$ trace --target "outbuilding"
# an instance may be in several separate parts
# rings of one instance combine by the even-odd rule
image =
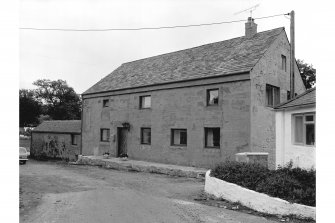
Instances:
[[[54,121],[45,121],[38,126],[32,131],[31,136],[31,145],[30,156],[38,158],[57,158],[67,160],[76,160],[80,154],[81,142],[81,120],[56,120]]]
[[[276,166],[285,166],[289,161],[293,162],[293,165],[302,168],[308,168],[315,167],[315,162],[316,142],[315,135],[316,113],[316,88],[313,88],[299,95],[293,99],[281,104],[275,108],[276,114]]]

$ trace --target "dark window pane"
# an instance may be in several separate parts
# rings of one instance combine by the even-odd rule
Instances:
[[[218,104],[219,90],[217,89],[213,90],[208,90],[207,93],[207,104],[210,105],[216,105]]]
[[[109,141],[110,134],[110,130],[108,129],[101,129],[101,133],[100,131],[101,135],[101,141]]]
[[[151,144],[151,128],[142,128],[141,131],[141,143],[144,144]]]
[[[269,106],[273,106],[273,92],[271,86],[267,85],[266,86],[266,91],[267,105]]]
[[[307,115],[306,117],[305,115],[305,120],[309,122],[310,121],[314,121],[314,116],[312,115]]]
[[[315,143],[315,128],[314,124],[306,124],[306,144],[309,145],[314,145]]]
[[[187,145],[187,130],[185,129],[172,129],[172,136],[171,134],[172,140],[172,145]]]
[[[274,97],[275,95],[274,102],[274,106],[280,104],[280,92],[279,88],[275,87],[273,88],[274,92]]]
[[[290,91],[287,91],[287,100],[290,100]]]
[[[295,142],[298,143],[303,143],[303,116],[296,116],[295,119]]]
[[[109,107],[109,101],[110,100],[107,99],[103,100],[103,107]]]
[[[282,70],[286,71],[287,70],[286,67],[286,56],[282,55],[281,54],[282,62],[282,68],[281,66]]]
[[[205,128],[205,146],[208,147],[219,147],[220,145],[220,128]]]

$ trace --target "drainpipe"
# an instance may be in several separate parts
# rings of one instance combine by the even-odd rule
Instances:
[[[295,32],[294,34],[295,25],[294,23],[295,13],[293,9],[290,13],[290,52],[290,99],[293,99],[295,96],[295,82],[294,78],[295,74],[294,75],[295,61]]]

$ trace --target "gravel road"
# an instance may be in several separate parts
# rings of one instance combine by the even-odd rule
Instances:
[[[252,223],[275,222],[262,217],[221,208],[204,205],[194,200],[204,187],[204,182],[196,179],[178,178],[155,174],[109,170],[91,166],[81,166],[55,162],[41,162],[29,160],[27,164],[20,166],[20,222],[32,222],[36,223],[43,222],[79,223],[106,222],[124,223],[143,222],[148,223],[155,222],[216,222],[235,223],[239,222]]]

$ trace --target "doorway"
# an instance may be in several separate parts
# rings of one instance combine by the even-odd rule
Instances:
[[[118,139],[117,146],[118,144],[117,153],[117,157],[120,157],[121,154],[126,154],[127,152],[127,134],[128,130],[127,129],[122,127],[118,127],[117,130]]]

